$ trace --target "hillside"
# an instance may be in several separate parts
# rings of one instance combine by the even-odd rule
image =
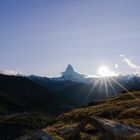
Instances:
[[[80,123],[84,120],[89,117],[99,117],[108,119],[116,122],[121,124],[125,124],[127,126],[132,127],[137,129],[140,128],[140,117],[139,119],[140,113],[140,91],[136,92],[133,92],[130,94],[136,97],[136,99],[131,96],[127,93],[109,98],[103,101],[97,102],[93,102],[87,106],[82,108],[76,109],[70,112],[64,114],[58,117],[53,124],[42,130],[44,132],[46,132],[55,139],[58,140],[62,140],[66,139],[69,134],[71,134],[72,130]],[[101,138],[102,134],[96,130],[96,127],[94,127],[89,124],[83,130],[78,137],[74,138],[76,139],[83,140],[97,140]],[[134,140],[138,140],[139,136],[138,133],[135,137],[136,138],[137,137],[138,138]]]
[[[53,93],[46,88],[32,81],[25,77],[21,76],[11,76],[0,74],[0,139],[8,140],[24,134],[33,130],[34,130],[45,127],[51,120],[52,116],[54,116],[64,112],[70,110],[69,108],[62,99],[61,99],[54,93]]]
[[[135,96],[137,99],[134,98],[130,95],[128,93],[122,94],[118,96],[111,97],[105,100],[97,102],[90,103],[89,106],[77,109],[74,110],[58,117],[57,120],[57,122],[75,122],[80,121],[87,116],[96,116],[103,117],[109,119],[114,119],[123,123],[132,125],[140,127],[140,117],[139,119],[140,113],[140,91],[136,92],[132,92],[131,94]]]
[[[52,93],[51,91],[40,85],[32,81],[25,77],[19,76],[14,76],[2,75],[1,73],[0,78],[0,111],[1,109],[0,115],[6,115],[17,112],[36,111],[46,111],[52,114],[56,113],[57,114],[56,110],[60,107],[59,105],[61,101],[56,94]],[[57,111],[60,112],[61,112],[61,110]],[[58,107],[57,109],[55,108]]]

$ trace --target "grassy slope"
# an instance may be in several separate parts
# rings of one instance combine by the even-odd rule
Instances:
[[[132,92],[131,94],[133,94],[137,99],[134,98],[127,93],[119,96],[116,96],[109,98],[103,102],[100,103],[100,102],[95,105],[81,108],[77,109],[74,110],[58,117],[57,121],[60,122],[71,122],[80,121],[87,116],[98,116],[106,118],[115,120],[120,121],[124,123],[140,127],[140,91],[136,92]]]
[[[29,113],[23,113],[13,114],[8,116],[0,117],[0,140],[2,139],[3,140],[11,140],[15,138],[25,134],[28,133],[29,133],[38,129],[42,129],[42,128],[47,126],[51,120],[51,117],[47,115],[35,113],[31,113],[27,112]]]
[[[66,113],[58,117],[55,124],[45,129],[44,130],[48,132],[52,135],[57,139],[63,139],[63,136],[65,136],[68,134],[64,135],[62,135],[57,131],[64,129],[68,130],[67,129],[71,130],[74,127],[80,122],[88,116],[92,117],[93,116],[98,116],[103,117],[109,119],[116,120],[114,121],[120,122],[124,124],[131,125],[136,127],[140,127],[140,91],[136,92],[132,92],[131,94],[132,94],[138,99],[135,99],[127,93],[117,96],[112,97],[105,100],[101,102],[94,102],[90,104],[90,106],[85,107],[73,110],[73,111]],[[95,128],[92,128],[91,126],[85,129],[83,133],[81,133],[81,135],[79,139],[81,139],[84,137],[86,137],[85,139],[90,139],[89,136],[87,137],[85,133],[86,131],[90,131],[89,129],[95,133]],[[99,134],[95,137],[92,138],[94,139],[98,139],[98,138],[100,134]]]
[[[49,105],[52,104],[52,100],[55,101],[57,101],[57,97],[45,88],[28,79],[26,77],[16,76],[0,75],[0,109],[1,110],[0,115],[5,115],[19,112],[32,111],[46,110],[52,112],[54,109],[54,105],[52,109]]]

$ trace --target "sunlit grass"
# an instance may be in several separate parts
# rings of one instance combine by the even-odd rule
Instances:
[[[81,108],[82,109],[77,109],[68,113],[67,113],[63,116],[61,116],[57,119],[63,122],[68,121],[73,121],[75,122],[83,120],[86,116],[97,116],[104,117],[110,119],[110,118],[113,119],[118,120],[124,122],[125,122],[126,117],[127,116],[131,114],[131,119],[129,116],[128,118],[133,120],[133,122],[131,121],[133,125],[140,126],[140,121],[138,119],[139,115],[140,117],[139,110],[136,109],[136,110],[135,114],[137,113],[139,114],[135,115],[134,116],[134,113],[132,111],[133,109],[138,107],[140,104],[138,100],[136,100],[131,96],[127,93],[123,94],[120,94],[122,95],[112,97],[107,99],[103,102],[99,104],[87,107]],[[132,92],[132,93],[136,98],[140,99],[140,92]],[[126,110],[127,112],[126,116],[123,116],[125,115],[123,115]],[[113,117],[112,115],[111,113],[113,113]],[[135,120],[137,119],[138,121]],[[120,117],[121,116],[123,117]]]

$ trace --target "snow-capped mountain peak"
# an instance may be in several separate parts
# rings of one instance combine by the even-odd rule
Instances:
[[[67,68],[66,67],[66,71],[74,71],[74,70],[72,66],[72,65],[69,64]]]
[[[55,80],[62,81],[66,81],[67,80],[71,81],[78,82],[86,83],[87,81],[87,80],[84,76],[84,75],[77,73],[72,66],[72,65],[69,64],[64,72],[62,72],[62,76],[58,78],[55,78]]]
[[[66,69],[65,72],[62,72],[62,77],[70,77],[74,75],[76,73],[71,65],[69,64]]]

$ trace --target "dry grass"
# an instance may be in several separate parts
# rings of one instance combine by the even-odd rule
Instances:
[[[134,92],[130,93],[133,94],[137,99],[137,100],[135,99],[127,93],[119,96],[115,96],[108,99],[102,103],[100,104],[91,106],[78,109],[72,111],[64,114],[64,115],[59,116],[56,120],[58,123],[61,122],[66,123],[75,122],[79,122],[88,116],[92,117],[93,116],[97,116],[106,118],[111,119],[122,122],[123,123],[135,126],[140,127],[140,92]]]
[[[130,94],[133,94],[137,99],[138,100],[135,99],[127,93],[119,96],[115,96],[103,101],[99,103],[91,103],[89,106],[73,110],[73,111],[66,113],[58,117],[53,125],[44,129],[46,131],[51,135],[57,140],[64,140],[74,127],[76,127],[78,123],[82,121],[84,119],[89,116],[91,117],[93,116],[97,116],[106,118],[111,119],[124,124],[131,125],[136,127],[140,127],[140,92],[134,92]],[[93,126],[90,125],[87,125],[84,130],[80,133],[81,134],[74,139],[76,140],[99,140],[103,137],[102,136]],[[140,136],[140,134],[137,134],[129,138],[129,140],[139,140]],[[64,134],[60,132],[64,130],[66,130],[66,134],[65,132]]]

